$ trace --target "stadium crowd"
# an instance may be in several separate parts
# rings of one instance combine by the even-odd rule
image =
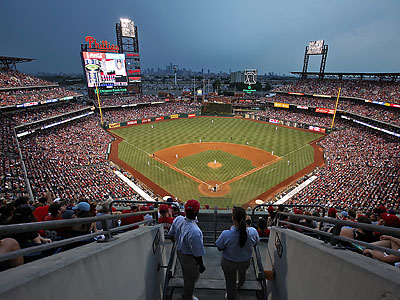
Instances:
[[[41,106],[29,108],[15,112],[10,115],[14,122],[18,125],[30,123],[54,117],[69,113],[86,108],[88,108],[88,106],[77,103],[69,102],[60,102],[58,103]]]
[[[273,107],[266,107],[265,110],[255,112],[254,115],[264,117],[289,121],[301,123],[310,125],[326,127],[330,127],[332,122],[332,115],[314,114],[310,112],[310,113],[294,111],[282,108],[278,109]],[[339,121],[335,123],[335,127],[339,127],[341,123]]]
[[[360,98],[368,100],[372,100],[400,104],[400,82],[368,80],[342,80],[326,79],[322,80],[316,79],[306,79],[297,81],[291,84],[282,86],[274,90],[276,91],[295,92],[300,93],[325,95],[337,96],[339,88],[341,88],[341,96]]]
[[[325,149],[326,161],[326,166],[321,168],[317,172],[317,179],[292,198],[290,203],[297,204],[317,204],[346,209],[358,209],[365,212],[381,204],[400,211],[400,145],[398,138],[385,136],[370,130],[353,125],[347,125],[347,128],[332,133],[319,143]]]
[[[100,103],[102,107],[115,106],[144,103],[148,103],[160,101],[156,96],[148,95],[141,95],[143,96],[137,95],[130,96],[116,95],[111,95],[109,96],[100,96]],[[93,101],[95,106],[98,107],[98,101],[97,99]]]
[[[65,97],[78,96],[78,94],[60,87],[41,87],[43,88],[27,89],[18,89],[14,90],[0,91],[0,106],[11,106],[23,103],[37,102],[41,101],[61,98]]]
[[[120,122],[150,117],[169,115],[174,114],[191,112],[200,109],[200,105],[196,103],[172,102],[165,102],[167,103],[157,105],[147,106],[143,106],[132,108],[120,108],[103,112],[103,118],[104,122],[109,123]]]
[[[42,86],[53,85],[55,84],[50,82],[19,72],[14,70],[4,69],[0,69],[0,88],[22,87],[37,86]]]
[[[22,138],[20,144],[32,189],[36,196],[41,195],[47,190],[51,191],[55,196],[68,199],[73,198],[88,197],[94,200],[99,200],[109,194],[114,198],[134,196],[133,190],[125,184],[114,173],[106,157],[106,149],[108,144],[113,139],[99,126],[97,116],[91,116],[67,124],[63,124],[43,132],[36,133]]]
[[[383,106],[372,104],[365,103],[358,101],[344,99],[340,99],[338,106],[338,110],[342,110],[344,111],[353,113],[380,121],[395,125],[400,126],[400,109]],[[334,109],[336,104],[336,99],[323,98],[305,97],[277,94],[277,95],[269,99],[269,101],[280,102],[305,106],[328,108]]]
[[[19,194],[25,191],[26,186],[24,181],[18,149],[15,136],[13,132],[13,127],[15,126],[15,122],[11,119],[5,116],[0,115],[0,188],[0,193],[5,195],[7,199],[11,194]]]

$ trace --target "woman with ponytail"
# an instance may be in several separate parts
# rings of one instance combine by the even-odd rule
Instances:
[[[225,276],[227,293],[227,300],[236,300],[237,288],[240,288],[244,284],[245,280],[246,271],[250,264],[250,260],[252,256],[252,247],[259,242],[259,237],[256,229],[252,227],[247,227],[245,222],[246,216],[246,212],[243,208],[237,207],[233,209],[232,220],[234,224],[229,230],[224,230],[216,242],[216,245],[222,253],[221,265]],[[237,273],[240,280],[236,283]]]

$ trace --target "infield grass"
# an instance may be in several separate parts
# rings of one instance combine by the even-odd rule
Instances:
[[[199,199],[202,204],[216,205],[222,207],[237,205],[242,205],[286,179],[312,163],[314,158],[313,148],[307,144],[320,137],[320,134],[281,127],[270,124],[235,118],[222,118],[200,117],[191,119],[181,119],[134,126],[127,128],[116,129],[112,132],[125,140],[119,144],[119,158],[167,191],[185,201],[192,198]],[[220,142],[240,144],[244,145],[248,142],[250,146],[262,149],[282,158],[280,160],[235,182],[230,185],[230,193],[221,198],[206,197],[198,191],[198,183],[178,172],[153,159],[149,155],[159,150],[181,144],[198,143],[200,139],[204,142]],[[226,181],[254,168],[250,161],[222,151],[209,150],[185,158],[181,158],[175,166],[184,171],[204,181],[216,180],[221,181]],[[218,169],[212,169],[206,166],[215,159],[224,165]]]

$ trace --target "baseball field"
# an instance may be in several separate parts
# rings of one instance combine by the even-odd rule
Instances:
[[[259,198],[264,199],[272,194],[267,192],[276,191],[310,171],[322,163],[322,150],[313,144],[322,134],[238,118],[199,117],[190,119],[180,119],[109,130],[118,139],[113,144],[110,159],[139,178],[161,195],[172,195],[185,201],[193,198],[199,200],[201,204],[221,207],[244,206]]]

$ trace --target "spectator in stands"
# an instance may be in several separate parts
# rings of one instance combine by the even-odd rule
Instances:
[[[135,215],[137,216],[133,216],[126,218],[122,218],[121,221],[121,226],[137,223],[145,220],[143,215]],[[122,210],[122,214],[129,213],[134,213],[139,211],[139,209],[137,205],[136,204],[132,204],[130,209],[128,210]],[[139,226],[135,226],[125,230],[131,230],[139,228],[137,227]]]
[[[269,237],[270,233],[270,229],[267,228],[267,222],[264,217],[260,217],[258,220],[257,225],[257,230],[259,237]]]
[[[4,225],[9,223],[12,216],[15,208],[13,203],[9,203],[0,207],[0,225]]]
[[[158,219],[158,223],[163,225],[165,235],[168,235],[170,229],[174,220],[174,218],[170,216],[169,212],[169,208],[168,205],[164,204],[162,204],[159,206],[159,210],[160,216]]]
[[[96,216],[99,216],[110,215],[110,211],[107,205],[103,205],[97,213]],[[107,220],[108,225],[109,229],[116,227],[116,220]],[[104,222],[98,221],[100,222],[96,222],[96,226],[97,230],[103,230],[103,226],[102,223]]]
[[[35,230],[30,232],[25,232],[13,234],[9,235],[8,237],[12,238],[18,241],[21,248],[23,248],[43,243],[48,243],[52,240],[45,238],[41,237]],[[28,223],[37,222],[32,212],[32,207],[27,204],[17,206],[12,217],[10,220],[10,224],[15,224]]]
[[[63,213],[66,209],[66,203],[61,201],[56,201],[58,202],[53,202],[49,207],[48,209],[49,213],[44,219],[44,221],[48,221],[63,220],[62,215]],[[68,236],[68,228],[64,227],[56,227],[58,228],[51,229],[47,229],[43,232],[45,232],[45,236],[52,239],[52,240],[57,239],[64,238]]]
[[[240,207],[233,208],[232,220],[234,224],[229,230],[224,230],[216,242],[218,250],[222,251],[221,265],[225,276],[227,293],[226,299],[231,300],[236,299],[237,289],[241,287],[244,283],[246,278],[246,271],[250,264],[250,260],[252,256],[252,247],[258,243],[260,239],[256,230],[252,227],[246,227],[245,219],[246,215],[246,211]],[[236,286],[237,275],[239,279],[238,283]]]
[[[46,197],[42,197],[38,200],[42,205],[36,208],[33,213],[35,217],[38,222],[44,221],[45,217],[49,214],[49,205],[53,202],[52,199],[51,194],[48,190],[46,193]]]
[[[200,207],[198,200],[188,200],[185,206],[186,217],[179,216],[174,220],[168,235],[175,237],[174,238],[177,242],[177,253],[181,266],[184,280],[184,284],[181,296],[181,300],[198,300],[193,294],[195,286],[195,283],[199,276],[199,273],[203,273],[205,269],[202,258],[205,254],[205,250],[203,244],[203,236],[202,232],[195,221],[197,217]]]
[[[341,236],[361,241],[369,243],[375,242],[376,240],[375,235],[374,237],[373,232],[366,230],[364,230],[359,228],[353,229],[355,228],[342,228],[340,235]],[[357,218],[357,222],[360,223],[371,224],[371,222],[366,216],[362,215]]]
[[[97,231],[95,222],[91,222],[93,223],[88,223],[76,225],[71,226],[72,231],[72,235],[77,236],[86,234]],[[93,217],[92,213],[90,211],[90,204],[86,202],[80,202],[77,206],[72,209],[75,211],[74,214],[71,219]]]
[[[19,244],[15,239],[9,238],[3,238],[5,239],[0,239],[0,255],[8,253],[13,251],[20,250],[20,248]],[[23,264],[24,260],[23,256],[20,256],[13,258],[6,261],[0,262],[0,272],[10,268],[16,267]]]
[[[392,255],[393,254],[388,255],[377,250],[367,249],[366,248],[363,252],[365,255],[393,265],[393,263],[396,267],[400,268],[400,256]],[[386,235],[382,235],[379,241],[372,243],[372,245],[380,246],[383,247],[391,249],[396,251],[400,251],[400,239],[395,237]]]

